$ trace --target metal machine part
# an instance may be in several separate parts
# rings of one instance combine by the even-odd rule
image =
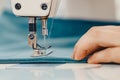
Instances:
[[[28,42],[29,46],[34,50],[34,52],[32,56],[45,56],[50,54],[54,51],[50,51],[49,53],[46,53],[46,50],[50,48],[51,48],[51,46],[47,46],[47,43],[46,38],[48,35],[47,23],[47,19],[48,17],[52,17],[54,16],[58,5],[60,0],[11,0],[12,8],[13,12],[15,15],[20,16],[29,17],[29,27]],[[41,18],[40,19],[42,23],[41,22],[42,29],[42,33],[44,40],[44,46],[39,45],[37,42],[37,32],[36,34],[37,30],[36,23],[37,18]],[[34,6],[31,6],[32,5]]]
[[[32,56],[38,56],[42,55],[42,52],[38,49],[37,42],[37,37],[36,30],[37,32],[36,23],[36,17],[30,17],[29,20],[28,24],[29,22],[29,31],[30,33],[28,35],[28,42],[29,46],[33,48],[34,52]]]
[[[29,30],[30,34],[28,36],[28,45],[29,43],[30,47],[34,48],[38,48],[36,47],[37,45],[36,46],[37,41],[36,28],[36,18],[34,17],[30,17],[29,20]]]
[[[47,19],[43,20],[42,21],[42,34],[44,38],[44,46],[43,47],[38,44],[37,41],[37,35],[36,31],[37,33],[36,21],[36,17],[29,17],[29,23],[28,21],[29,25],[29,29],[28,40],[29,47],[30,46],[34,51],[32,55],[32,57],[45,56],[46,56],[52,53],[54,51],[52,51],[48,53],[46,53],[46,50],[50,48],[51,48],[51,46],[47,46],[46,42],[47,43],[46,41],[46,37],[48,34],[47,26],[46,23],[47,25],[46,20]]]
[[[48,32],[47,25],[47,18],[41,18],[42,30],[42,35],[44,36],[48,36]]]

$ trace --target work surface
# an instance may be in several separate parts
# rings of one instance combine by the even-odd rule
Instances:
[[[0,65],[0,79],[3,80],[119,80],[120,78],[119,73],[120,75],[120,69],[119,65],[99,65],[83,64],[23,64],[19,65],[13,64],[15,65],[9,64],[10,65],[6,64],[8,65]]]

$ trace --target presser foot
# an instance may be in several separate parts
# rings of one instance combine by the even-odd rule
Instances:
[[[31,57],[36,57],[43,56],[44,53],[42,51],[38,50],[34,50],[34,51]]]
[[[47,56],[53,53],[54,51],[53,50],[48,52],[45,51],[47,50],[42,49],[44,50],[34,49],[34,51],[31,57],[36,57]],[[46,48],[45,47],[45,49],[46,49]]]

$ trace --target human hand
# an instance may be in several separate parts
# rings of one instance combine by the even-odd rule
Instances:
[[[78,42],[77,42],[75,46],[73,55],[73,59],[78,60],[80,60],[84,58],[90,54],[93,54],[89,57],[88,62],[89,63],[95,63],[93,64],[102,63],[112,63],[110,62],[116,63],[120,63],[120,27],[114,26],[96,26],[98,27],[94,27],[89,30],[86,34],[82,36]]]

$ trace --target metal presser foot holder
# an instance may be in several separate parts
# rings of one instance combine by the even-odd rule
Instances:
[[[34,53],[33,51],[32,57],[46,56],[50,55],[50,54],[54,52],[52,51],[51,51],[47,53],[46,50],[50,48],[51,48],[51,46],[47,46],[49,47],[45,46],[43,47],[38,44],[37,41],[37,37],[36,30],[37,32],[36,25],[36,17],[30,17],[29,20],[29,31],[30,33],[28,35],[28,42],[29,46],[33,49]],[[46,30],[45,29],[45,25],[44,28],[43,30]],[[44,31],[42,31],[44,32],[46,31]],[[45,33],[43,33],[43,34],[44,34]],[[46,36],[46,35],[45,34],[45,36]],[[45,44],[45,43],[44,42],[44,44]]]
[[[43,54],[43,53],[38,47],[36,43],[37,41],[37,37],[35,33],[30,33],[28,36],[28,42],[31,47],[32,47],[34,52],[33,51],[32,57],[36,57],[44,55]]]

